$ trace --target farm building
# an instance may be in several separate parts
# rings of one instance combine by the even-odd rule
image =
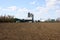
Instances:
[[[30,19],[16,19],[16,22],[32,22],[32,20]]]
[[[26,19],[16,19],[16,22],[34,22],[34,15],[32,13],[28,12],[28,18]]]

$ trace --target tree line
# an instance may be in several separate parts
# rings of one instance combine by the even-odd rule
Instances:
[[[18,19],[13,17],[15,16],[11,16],[9,15],[7,16],[3,15],[5,16],[0,16],[0,23],[7,22],[16,22],[16,19]]]
[[[39,20],[35,20],[35,22],[60,22],[60,18],[56,18],[58,19],[48,19],[43,21]]]
[[[6,15],[8,16],[3,15],[5,16],[0,16],[0,23],[9,22],[13,23],[14,22],[21,22],[19,21],[24,22],[26,21],[16,18],[13,17],[15,16]],[[60,22],[60,18],[56,18],[58,19],[48,19],[43,22],[46,22]],[[42,22],[41,20],[37,20],[39,21],[34,21],[37,22]]]

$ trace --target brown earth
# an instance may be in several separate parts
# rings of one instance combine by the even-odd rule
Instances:
[[[0,23],[0,40],[60,40],[60,23]]]

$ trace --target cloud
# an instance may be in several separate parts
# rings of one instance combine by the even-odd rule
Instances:
[[[57,0],[56,3],[55,7],[55,11],[58,16],[60,15],[60,0]]]
[[[51,17],[52,18],[51,16],[53,16],[56,15],[56,17],[58,17],[60,13],[60,6],[59,6],[60,3],[59,2],[60,2],[59,0],[45,0],[46,4],[45,4],[45,7],[44,6],[37,6],[36,9],[32,10],[27,8],[17,8],[16,6],[15,8],[17,8],[18,10],[17,10],[17,14],[16,15],[19,15],[22,14],[23,16],[28,12],[30,12],[33,13],[35,15],[35,18],[40,19],[40,18],[44,18],[44,17],[47,18],[47,17]],[[37,3],[34,1],[29,3],[33,5]],[[51,14],[54,14],[54,15]],[[23,14],[25,14],[23,15]],[[41,17],[39,18],[39,17]],[[21,17],[22,17],[22,16]]]
[[[55,9],[57,0],[45,0],[46,4],[44,5],[46,5],[46,9],[50,10],[51,9]]]
[[[1,6],[0,9],[1,11]]]
[[[39,13],[40,14],[44,14],[49,13],[50,10],[55,9],[54,6],[55,8],[56,0],[45,0],[46,3],[44,8],[44,6],[40,7],[42,6],[37,6],[36,9]]]
[[[56,10],[56,13],[59,14],[60,14],[60,10]]]
[[[15,6],[11,6],[9,7],[1,9],[4,11],[16,11],[17,9],[17,7]]]
[[[12,6],[7,8],[9,10],[15,11],[17,8],[16,6]]]
[[[19,7],[19,8],[16,6],[12,6],[5,8],[0,8],[0,9],[2,12],[1,13],[11,14],[12,13],[17,17],[25,17],[28,12],[30,12],[34,14],[35,16],[35,20],[37,18],[41,19],[39,17],[43,18],[44,17],[48,18],[46,17],[50,16],[48,17],[54,16],[51,14],[57,15],[56,16],[56,17],[60,15],[60,0],[45,0],[46,3],[45,6],[39,6],[39,5],[35,7],[36,8],[32,10],[24,7],[24,8]],[[33,2],[29,2],[31,3],[29,4],[36,5],[36,1],[31,1]],[[54,13],[52,13],[52,12],[53,12]],[[52,15],[49,15],[50,14]]]
[[[60,9],[59,2],[59,0],[45,0],[46,4],[45,3],[45,7],[41,7],[41,6],[36,7],[37,10],[41,12],[39,13],[49,13],[50,10],[56,10]]]
[[[35,13],[37,13],[36,16],[38,13],[38,17],[42,17],[43,19],[43,17],[47,18],[51,17],[49,18],[54,18],[59,16],[60,14],[60,0],[45,0],[46,3],[44,8],[44,6],[37,6],[36,9]]]
[[[49,12],[48,11],[48,9],[47,8],[38,6],[36,9],[40,14],[45,13]]]
[[[36,1],[33,1],[29,3],[32,5],[36,4]]]
[[[19,8],[18,11],[21,12],[27,12],[29,10],[26,8]]]

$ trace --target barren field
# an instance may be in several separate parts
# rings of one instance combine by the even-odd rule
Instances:
[[[60,40],[60,23],[0,23],[0,40]]]

